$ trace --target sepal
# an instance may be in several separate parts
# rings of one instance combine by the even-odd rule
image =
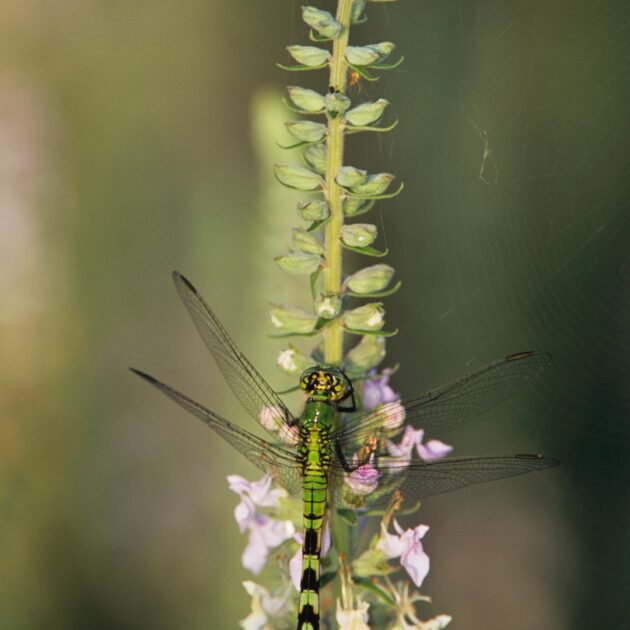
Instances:
[[[385,356],[385,339],[381,336],[366,335],[361,339],[359,343],[348,352],[347,359],[351,365],[356,370],[368,370],[376,366],[382,361]]]
[[[315,273],[321,267],[322,261],[321,257],[316,255],[303,252],[297,251],[273,258],[277,265],[285,272],[296,275],[307,275]]]
[[[327,158],[327,146],[323,143],[319,143],[315,144],[308,144],[303,151],[304,160],[316,171],[321,174],[325,173]]]
[[[321,236],[317,233],[308,231],[302,228],[293,228],[293,246],[296,250],[319,256],[324,255],[324,245]]]
[[[372,294],[386,289],[396,271],[391,266],[384,264],[377,264],[358,271],[347,278],[344,283],[344,287],[349,288],[354,294],[361,295]]]
[[[301,111],[311,113],[318,113],[323,111],[325,107],[325,97],[313,90],[296,86],[289,86],[287,89],[290,99],[295,106]]]
[[[272,304],[270,315],[271,323],[279,330],[286,333],[304,334],[311,333],[315,328],[317,321],[317,317],[302,310],[285,304]]]
[[[278,180],[287,187],[305,191],[312,191],[322,187],[323,181],[320,175],[303,166],[289,163],[279,163],[275,165],[275,174]]]
[[[332,58],[330,53],[328,50],[312,46],[295,45],[287,47],[287,50],[292,57],[299,63],[308,68],[318,68],[323,66],[329,62]]]
[[[326,137],[326,125],[307,120],[299,120],[295,121],[289,121],[285,123],[285,125],[290,134],[298,140],[305,142],[314,143],[320,142]]]
[[[389,102],[385,99],[378,99],[377,101],[373,102],[364,103],[348,111],[345,116],[347,122],[351,125],[357,127],[367,126],[377,121],[382,115]]]
[[[333,40],[338,38],[341,34],[343,30],[342,26],[329,12],[310,6],[302,6],[302,17],[305,23],[322,36],[327,39]]]
[[[318,316],[323,319],[330,320],[334,319],[341,312],[342,302],[340,296],[333,294],[321,294],[316,297],[314,302],[315,310]]]
[[[380,55],[378,51],[372,46],[347,46],[345,53],[346,62],[354,66],[369,66],[379,61]]]
[[[380,195],[386,192],[387,189],[395,178],[395,175],[388,173],[379,173],[370,175],[362,182],[358,184],[354,184],[350,186],[350,191],[355,194],[359,195],[372,196]]]
[[[344,327],[348,329],[359,331],[378,331],[384,326],[385,320],[385,312],[382,303],[369,303],[360,307],[345,312],[343,316]]]
[[[366,247],[370,245],[376,240],[378,234],[377,225],[360,223],[356,223],[354,224],[346,224],[342,226],[341,232],[341,236],[343,243],[351,247]]]
[[[301,353],[299,349],[290,343],[288,348],[281,351],[278,356],[276,362],[277,366],[283,371],[288,374],[299,374],[306,369],[314,365],[315,363],[311,358]]]
[[[335,178],[335,182],[340,186],[352,189],[360,186],[369,179],[366,170],[361,169],[351,166],[343,166],[338,169]]]
[[[333,116],[346,111],[351,107],[351,99],[344,94],[335,91],[326,95],[325,102],[326,111]]]
[[[297,208],[297,212],[300,217],[301,218],[306,221],[325,221],[330,215],[330,210],[326,201],[322,200],[312,200],[308,201],[299,202]]]

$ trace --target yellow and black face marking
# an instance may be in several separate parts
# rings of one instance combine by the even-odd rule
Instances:
[[[332,402],[338,401],[344,397],[347,389],[346,381],[340,370],[330,366],[319,366],[309,369],[304,372],[300,380],[300,388],[311,398],[318,400],[324,400]]]

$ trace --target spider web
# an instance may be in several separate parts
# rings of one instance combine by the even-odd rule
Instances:
[[[415,84],[402,77],[409,93],[396,101],[416,102],[416,110],[400,111],[401,120],[415,116],[417,144],[397,141],[398,171],[409,187],[399,205],[407,210],[388,222],[390,236],[396,231],[397,248],[417,252],[417,258],[403,257],[393,263],[407,283],[399,299],[405,310],[396,315],[396,325],[406,332],[406,347],[393,339],[393,355],[407,368],[420,362],[406,348],[422,349],[418,379],[433,383],[443,380],[435,375],[478,366],[503,353],[535,349],[548,351],[554,356],[554,366],[516,402],[527,422],[524,434],[534,447],[564,461],[558,497],[583,546],[578,568],[585,577],[580,589],[609,603],[605,625],[612,628],[627,617],[627,605],[614,585],[630,578],[628,535],[630,528],[629,482],[630,278],[630,233],[627,120],[630,7],[619,2],[557,3],[458,3],[427,11],[426,5],[413,7],[419,32],[405,41],[407,58],[423,60],[407,73],[422,78]],[[587,605],[574,612],[582,625],[589,616]],[[409,329],[417,331],[417,343],[409,343]],[[401,19],[390,10],[391,20]]]
[[[399,327],[403,334],[388,341],[388,361],[403,365],[394,383],[405,397],[416,395],[509,353],[530,350],[550,351],[555,363],[531,388],[492,415],[504,431],[521,431],[513,440],[562,460],[561,472],[554,479],[561,508],[578,541],[577,601],[567,613],[567,627],[616,627],[628,618],[627,604],[617,586],[630,580],[629,430],[630,390],[630,186],[628,182],[628,55],[630,51],[630,5],[621,2],[587,0],[575,2],[483,2],[370,4],[368,23],[352,32],[352,44],[394,40],[408,61],[375,84],[361,82],[358,101],[385,97],[391,102],[387,122],[399,117],[401,124],[392,134],[359,136],[348,142],[347,162],[373,172],[388,170],[407,184],[401,198],[379,204],[375,212],[358,220],[376,223],[392,254],[383,261],[394,266],[404,283],[401,291],[387,301],[389,328]],[[605,612],[588,604],[593,598],[608,602]],[[456,435],[451,438],[458,450],[462,444]]]

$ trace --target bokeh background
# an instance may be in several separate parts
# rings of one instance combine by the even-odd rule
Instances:
[[[286,157],[274,144],[284,139],[282,91],[289,84],[327,87],[324,74],[288,76],[273,63],[286,60],[285,45],[306,42],[298,3],[292,0],[133,0],[3,0],[0,36],[0,629],[171,629],[233,628],[249,609],[239,558],[245,543],[231,516],[237,498],[227,490],[225,475],[256,473],[199,424],[126,372],[129,364],[146,369],[252,429],[204,350],[174,293],[168,274],[178,268],[193,279],[239,343],[275,387],[292,385],[273,365],[281,343],[268,338],[268,302],[306,303],[306,282],[284,277],[271,260],[288,246],[297,197],[273,182],[271,164]],[[409,397],[501,356],[530,348],[548,350],[556,364],[526,391],[451,437],[458,453],[546,452],[562,459],[561,469],[426,500],[419,518],[432,527],[424,542],[433,566],[422,590],[435,600],[421,615],[449,612],[455,628],[562,630],[629,627],[630,550],[628,424],[630,365],[630,234],[627,112],[630,5],[609,0],[415,2],[370,6],[370,21],[351,35],[354,43],[395,40],[407,63],[375,84],[357,86],[357,100],[386,96],[400,125],[392,134],[351,139],[347,158],[357,166],[394,172],[407,184],[403,194],[372,211],[404,287],[387,301],[388,321],[402,331],[389,342],[387,362],[402,364],[394,386]]]

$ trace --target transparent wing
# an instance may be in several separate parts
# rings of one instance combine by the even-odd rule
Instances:
[[[265,472],[270,472],[276,481],[291,493],[301,492],[301,468],[293,451],[277,444],[273,444],[233,424],[199,404],[183,394],[142,371],[130,368],[133,372],[170,398],[190,413],[194,415],[211,428],[261,470]]]
[[[282,418],[287,426],[294,426],[297,422],[280,398],[249,361],[240,351],[207,304],[188,280],[178,272],[173,272],[173,278],[178,292],[196,328],[205,344],[210,351],[228,384],[246,411],[260,424],[261,414],[265,409],[273,410],[273,415]]]
[[[364,506],[385,506],[392,500],[392,493],[396,490],[400,490],[406,506],[423,497],[453,491],[467,486],[529,473],[555,466],[560,463],[555,459],[533,454],[518,454],[513,456],[481,456],[448,458],[426,463],[415,460],[405,467],[401,467],[400,463],[392,464],[383,463],[376,466],[381,475],[376,490],[364,498]],[[346,473],[337,465],[333,465],[328,475],[336,479],[335,487],[338,500],[345,505],[352,505],[349,501],[348,486],[344,484]]]
[[[405,423],[426,431],[429,437],[438,437],[450,430],[460,426],[511,396],[540,373],[551,361],[550,354],[535,352],[522,352],[494,362],[468,375],[412,400],[402,401],[406,412]],[[357,447],[370,438],[381,434],[384,421],[400,403],[390,403],[373,412],[347,418],[346,422],[332,437],[339,445],[346,458],[351,458]]]

